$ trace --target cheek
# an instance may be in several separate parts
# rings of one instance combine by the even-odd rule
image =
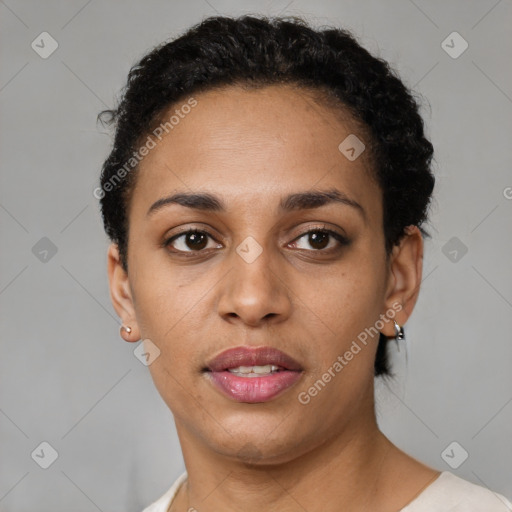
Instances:
[[[130,281],[135,302],[135,309],[138,323],[144,335],[158,339],[164,339],[169,334],[175,325],[179,325],[181,319],[186,320],[187,311],[192,310],[204,293],[196,293],[195,286],[190,284],[200,278],[193,266],[180,267],[172,264],[166,254],[164,249],[147,248],[142,244],[134,243],[129,264],[129,268],[134,272],[130,274]],[[144,243],[149,246],[148,242]]]
[[[380,317],[382,298],[382,277],[378,265],[362,258],[355,258],[354,264],[347,263],[342,271],[322,281],[314,292],[306,282],[299,295],[304,306],[298,314],[307,330],[313,337],[308,359],[315,362],[309,369],[309,374],[300,389],[300,404],[307,404],[303,411],[314,416],[318,414],[325,422],[336,421],[341,412],[357,408],[368,391],[368,383],[373,381],[374,363],[379,337],[371,328]]]
[[[158,392],[172,411],[185,411],[190,408],[191,402],[198,399],[196,390],[192,383],[193,379],[197,377],[198,361],[198,352],[204,339],[204,334],[201,330],[201,317],[204,313],[205,303],[201,300],[207,287],[183,286],[171,272],[151,272],[140,272],[138,283],[134,287],[134,294],[137,298],[135,312],[143,339],[149,338],[158,348],[160,354],[148,368]]]
[[[215,287],[220,285],[218,276],[212,271],[192,265],[184,267],[173,267],[166,261],[150,256],[138,259],[134,257],[134,261],[144,261],[144,265],[136,273],[137,278],[132,286],[137,321],[143,338],[149,338],[160,349],[160,355],[155,368],[149,369],[161,378],[166,379],[166,371],[183,380],[190,378],[191,374],[195,374],[204,361],[201,357],[210,342],[211,328],[214,318],[212,299],[216,292]],[[160,365],[165,367],[157,374]],[[169,385],[177,384],[170,380]]]
[[[348,343],[367,327],[373,324],[379,315],[382,301],[382,278],[374,264],[354,259],[354,263],[347,263],[340,269],[332,275],[317,282],[317,286],[312,287],[310,277],[303,282],[297,294],[304,309],[303,313],[311,317],[314,313],[327,331],[337,340],[334,347],[337,351]]]

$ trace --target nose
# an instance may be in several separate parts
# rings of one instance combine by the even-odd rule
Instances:
[[[221,282],[221,293],[218,303],[218,314],[225,320],[232,323],[237,322],[253,327],[259,327],[269,323],[275,324],[283,321],[289,317],[292,310],[291,291],[286,283],[285,270],[277,268],[276,261],[279,255],[272,255],[270,250],[266,249],[253,261],[248,261],[235,252],[231,255],[230,270]]]

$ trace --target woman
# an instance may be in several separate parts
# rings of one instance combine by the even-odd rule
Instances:
[[[391,337],[404,344],[404,325],[414,309],[421,283],[424,227],[434,182],[431,171],[432,145],[426,138],[416,102],[385,62],[370,55],[346,32],[335,28],[317,32],[300,19],[212,17],[202,22],[176,40],[157,47],[132,69],[119,107],[102,115],[116,125],[114,146],[102,169],[100,196],[105,229],[112,242],[108,252],[108,270],[112,302],[122,321],[121,335],[129,343],[144,339],[144,353],[155,385],[174,416],[187,472],[146,511],[368,511],[507,511],[511,505],[505,498],[447,472],[429,467],[395,447],[378,428],[374,408],[374,376],[389,375],[385,346]]]

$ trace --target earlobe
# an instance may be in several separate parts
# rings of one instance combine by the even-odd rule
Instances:
[[[395,319],[399,325],[403,326],[411,315],[418,297],[422,276],[423,254],[423,239],[418,226],[407,226],[405,235],[398,245],[394,247],[390,259],[389,278],[385,304],[388,311],[393,310]],[[388,322],[382,331],[386,336],[395,337],[393,322]]]
[[[130,342],[140,340],[139,330],[136,320],[131,289],[128,275],[121,263],[117,244],[113,243],[109,246],[107,257],[107,267],[111,300],[114,308],[121,319],[122,323],[120,330],[120,334],[123,339]]]
[[[120,328],[120,335],[125,341],[130,342],[135,342],[139,340],[141,336],[136,336],[136,337],[132,335],[133,331],[133,330],[130,326],[122,324]]]

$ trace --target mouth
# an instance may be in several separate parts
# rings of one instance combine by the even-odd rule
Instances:
[[[303,372],[303,368],[292,357],[277,349],[270,347],[259,347],[255,348],[246,346],[226,350],[210,361],[203,370],[210,382],[225,396],[237,402],[258,403],[270,401],[287,390],[299,380]]]

